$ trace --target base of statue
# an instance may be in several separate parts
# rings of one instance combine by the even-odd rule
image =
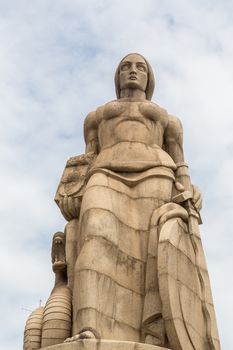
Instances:
[[[47,347],[43,348],[43,350],[172,350],[167,348],[141,343],[132,342],[126,341],[104,340],[97,340],[83,339],[85,340],[80,340],[73,342],[68,343],[64,343]]]

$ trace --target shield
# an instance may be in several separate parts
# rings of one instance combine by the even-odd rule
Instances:
[[[61,198],[67,196],[83,196],[83,188],[85,184],[87,178],[87,174],[90,168],[95,157],[94,153],[90,152],[89,153],[73,157],[68,160],[61,179],[56,193],[55,200],[58,204]]]
[[[190,216],[186,224],[181,218],[177,217],[171,218],[160,226],[160,231],[158,249],[158,271],[159,289],[162,302],[162,311],[165,322],[166,331],[171,348],[175,350],[219,350],[220,348],[215,315],[211,292],[209,279],[202,245],[200,237],[196,218]]]
[[[95,154],[93,152],[89,152],[89,153],[73,157],[68,160],[58,187],[55,197],[55,201],[59,207],[62,213],[66,220],[70,221],[72,219],[79,217],[80,207],[84,191],[88,177],[88,173],[90,169],[95,158]]]

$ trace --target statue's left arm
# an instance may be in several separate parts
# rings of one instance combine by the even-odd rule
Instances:
[[[201,193],[198,187],[191,184],[190,176],[189,175],[188,166],[185,162],[184,158],[183,145],[183,129],[180,120],[176,117],[169,115],[168,118],[168,122],[167,126],[165,130],[164,141],[164,146],[167,153],[171,156],[175,163],[177,167],[175,175],[176,179],[175,180],[176,186],[179,191],[185,191],[187,190],[192,192],[193,196],[193,201],[198,212],[201,208],[202,202]]]

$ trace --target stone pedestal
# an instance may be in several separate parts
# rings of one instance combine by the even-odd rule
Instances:
[[[90,340],[85,339],[70,343],[65,343],[43,348],[43,350],[170,350],[172,349],[163,348],[156,346],[147,344],[139,343],[124,341],[100,340]]]

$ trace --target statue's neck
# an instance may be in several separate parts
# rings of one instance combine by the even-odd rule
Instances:
[[[55,274],[55,287],[59,285],[62,285],[67,284],[67,275],[66,271],[56,271]]]
[[[145,92],[139,89],[125,88],[127,89],[122,89],[120,92],[120,98],[129,98],[142,99],[146,99],[146,95]]]

